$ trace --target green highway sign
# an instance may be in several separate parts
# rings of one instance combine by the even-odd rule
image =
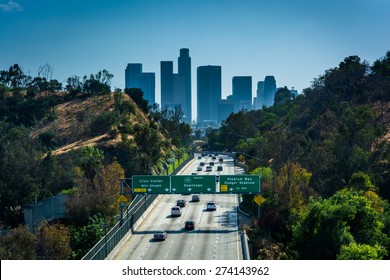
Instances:
[[[215,175],[171,175],[171,193],[178,193],[182,194],[193,193],[216,193],[216,179]]]
[[[260,193],[260,176],[258,175],[220,175],[220,193]]]
[[[151,175],[147,176],[135,175],[133,176],[132,177],[132,192],[134,193],[138,193],[161,194],[167,194],[171,193],[170,188],[170,176],[155,176]]]

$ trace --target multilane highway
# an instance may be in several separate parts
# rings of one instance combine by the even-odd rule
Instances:
[[[237,219],[237,195],[231,194],[214,194],[200,195],[200,202],[191,202],[191,195],[168,194],[160,195],[158,201],[140,225],[123,246],[118,249],[113,259],[128,260],[222,260],[226,259],[233,260],[242,259],[242,251]],[[196,154],[193,160],[188,163],[177,175],[183,175],[196,173],[200,175],[227,175],[242,174],[243,170],[233,165],[233,159],[225,155],[218,155],[215,161],[207,155],[198,160],[200,154]],[[182,215],[178,217],[171,217],[171,207],[175,205],[178,199],[183,199],[187,201],[187,205],[182,208]],[[153,240],[153,234],[156,229],[164,229],[168,234],[166,241],[157,241]],[[186,220],[195,220],[195,230],[188,231],[184,230],[184,224]],[[206,211],[205,206],[207,201],[213,201],[217,203],[217,211]],[[211,160],[215,162],[211,172],[205,170]],[[196,171],[201,161],[204,161],[203,171]],[[223,171],[216,171],[218,165],[222,165]],[[218,158],[223,158],[223,162],[219,163]]]

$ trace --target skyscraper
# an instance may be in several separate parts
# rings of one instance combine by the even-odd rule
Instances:
[[[180,107],[183,113],[183,117],[182,120],[187,122],[187,109],[185,105],[186,103],[186,97],[185,93],[186,89],[186,81],[185,76],[184,76],[177,74],[173,74],[173,93],[174,101],[173,108],[176,107]]]
[[[264,81],[258,81],[257,85],[256,98],[256,104],[255,102],[254,106],[256,110],[261,109],[262,109],[264,102],[263,97],[264,99]]]
[[[161,61],[161,108],[167,108],[173,111],[176,107],[180,107],[183,113],[182,121],[184,121],[191,124],[192,120],[192,108],[191,79],[191,59],[189,55],[189,49],[183,47],[180,51],[180,55],[178,58],[178,73],[173,73],[173,61]]]
[[[184,113],[183,121],[187,122],[187,123],[191,124],[192,118],[192,102],[191,79],[191,58],[189,55],[189,49],[187,48],[183,48],[181,49],[180,50],[180,55],[178,58],[178,74],[183,77],[184,77],[185,83],[185,92],[183,100],[182,107]]]
[[[233,92],[232,93],[234,100],[237,100],[237,103],[235,107],[235,112],[237,112],[241,110],[251,110],[252,100],[252,77],[250,76],[234,76],[232,80],[232,88]]]
[[[275,76],[266,76],[264,82],[264,92],[263,105],[267,106],[268,107],[273,106],[274,102],[274,99],[276,91],[276,81],[274,77]]]
[[[168,108],[172,108],[174,103],[173,94],[173,61],[161,61],[160,63],[161,75],[161,108],[168,107]]]
[[[150,105],[155,104],[155,73],[142,73],[142,64],[138,63],[128,63],[125,72],[125,88],[139,88],[143,91],[144,95],[144,99],[148,101]]]
[[[234,102],[233,100],[225,99],[221,99],[218,103],[218,121],[219,125],[221,123],[228,118],[230,114],[234,112]]]
[[[128,63],[126,68],[125,71],[125,88],[138,88],[138,77],[142,72],[142,64],[140,63]]]
[[[149,104],[149,105],[153,105],[155,102],[155,73],[142,73],[138,77],[138,87],[143,91],[145,100],[148,100]]]
[[[212,66],[199,66],[197,69],[197,122],[211,121],[217,123],[217,109],[219,100],[221,100],[222,91],[221,74],[221,66]]]

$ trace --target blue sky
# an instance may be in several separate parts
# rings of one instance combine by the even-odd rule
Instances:
[[[83,76],[106,69],[114,75],[112,87],[124,88],[124,69],[128,63],[142,63],[144,72],[156,72],[156,100],[160,101],[160,60],[174,60],[174,71],[177,72],[177,58],[181,47],[189,48],[192,61],[192,89],[196,94],[196,67],[203,65],[222,65],[222,94],[224,98],[231,93],[232,76],[253,76],[253,97],[256,91],[256,83],[267,75],[274,75],[278,86],[294,87],[300,92],[327,69],[335,67],[348,55],[357,55],[370,63],[383,56],[390,48],[390,0],[329,0],[325,1],[283,0],[137,0],[12,0],[0,0],[0,69],[6,69],[17,62],[25,72],[35,76],[39,67],[47,63],[54,69],[53,77],[65,83],[66,78],[74,75]]]

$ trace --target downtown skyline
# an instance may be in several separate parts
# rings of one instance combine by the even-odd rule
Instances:
[[[187,48],[191,50],[192,102],[192,118],[196,119],[196,68],[203,65],[218,65],[222,67],[222,99],[232,94],[232,76],[252,76],[252,96],[256,95],[257,82],[263,80],[265,76],[272,75],[276,78],[278,87],[296,88],[299,92],[311,85],[311,81],[329,69],[335,67],[347,56],[356,55],[370,63],[384,56],[390,45],[390,18],[386,15],[390,9],[390,2],[382,0],[310,1],[272,1],[250,0],[244,1],[222,0],[177,1],[173,0],[161,1],[144,0],[80,1],[73,0],[63,1],[0,0],[0,70],[8,69],[13,64],[18,63],[27,74],[36,75],[39,68],[47,63],[54,69],[53,76],[64,84],[67,78],[74,75],[85,76],[106,69],[115,76],[110,86],[124,89],[124,70],[129,62],[142,62],[144,72],[154,72],[156,77],[156,102],[160,103],[160,61],[176,61],[178,49]],[[178,73],[176,62],[172,71]]]

